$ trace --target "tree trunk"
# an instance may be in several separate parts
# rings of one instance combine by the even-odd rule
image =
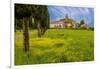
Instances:
[[[41,27],[41,35],[45,35],[44,34],[46,30],[45,28]]]
[[[27,52],[29,51],[29,34],[28,30],[29,26],[29,21],[28,17],[23,17],[23,36],[24,40],[23,41],[24,47],[24,51]]]
[[[37,27],[38,33],[38,37],[41,37],[41,26],[39,21],[37,21]]]

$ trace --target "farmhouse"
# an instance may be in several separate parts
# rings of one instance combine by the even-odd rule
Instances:
[[[65,28],[65,24],[64,21],[52,21],[50,24],[50,28]]]
[[[76,22],[74,20],[67,17],[64,18],[57,21],[51,21],[50,24],[50,28],[77,28],[78,27]]]

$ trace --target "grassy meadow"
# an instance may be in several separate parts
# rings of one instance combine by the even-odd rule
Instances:
[[[15,33],[15,38],[14,36],[15,44],[15,51],[14,49],[15,53],[14,55],[15,61],[15,65],[19,65],[32,64],[37,64],[54,63],[71,62],[89,61],[93,61],[94,59],[94,31],[88,30],[76,30],[60,29],[48,29],[44,35],[42,36],[44,37],[38,38],[37,33],[37,31],[35,30],[31,30],[29,31],[30,43],[30,51],[27,53],[26,54],[23,50],[23,32],[20,32],[18,29]]]

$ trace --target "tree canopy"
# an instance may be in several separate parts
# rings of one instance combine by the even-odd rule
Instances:
[[[22,26],[21,26],[22,24],[20,23],[20,19],[22,19],[23,17],[30,17],[30,24],[29,24],[30,26],[28,27],[33,28],[33,26],[35,26],[34,28],[37,28],[36,26],[37,24],[36,24],[37,23],[36,20],[40,21],[42,27],[49,28],[49,13],[48,13],[48,9],[46,5],[31,5],[31,4],[15,4],[15,19],[16,19],[15,23],[18,23],[14,25],[17,25],[18,28],[21,28]],[[32,24],[32,18],[34,18],[35,22],[34,24]],[[32,26],[32,25],[34,25]],[[16,28],[17,29],[17,28]]]

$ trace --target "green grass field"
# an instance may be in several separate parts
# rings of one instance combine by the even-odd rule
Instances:
[[[35,30],[31,30],[29,31],[30,43],[30,51],[29,53],[25,53],[23,50],[23,32],[21,32],[17,30],[17,32],[15,32],[15,57],[14,55],[15,61],[15,65],[19,65],[32,64],[36,64],[53,63],[57,63],[68,62],[72,62],[89,61],[93,61],[94,59],[94,32],[89,30],[75,30],[59,29],[49,29],[49,31],[48,29],[42,38],[38,38],[37,35],[37,31]]]

